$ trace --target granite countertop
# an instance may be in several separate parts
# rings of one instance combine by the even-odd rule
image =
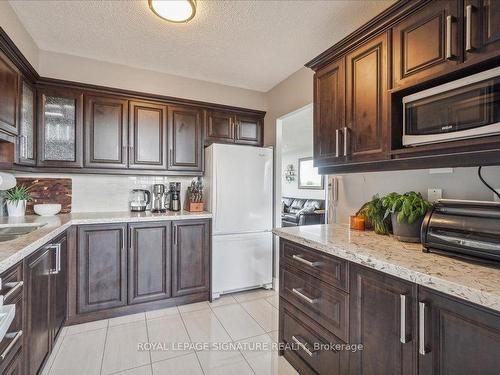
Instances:
[[[43,225],[31,233],[19,237],[13,240],[4,242],[0,242],[0,273],[5,271],[10,267],[23,259],[64,231],[72,225],[87,224],[96,224],[153,221],[172,220],[201,219],[211,218],[213,216],[208,212],[193,212],[182,211],[178,212],[155,213],[147,212],[102,212],[80,213],[62,214],[50,217],[32,216],[18,217],[0,217],[0,228],[13,225]]]
[[[373,232],[366,232],[350,230],[347,225],[315,225],[274,229],[273,233],[280,237],[306,246],[398,277],[441,292],[490,308],[500,312],[500,269],[467,262],[431,253],[424,253],[420,244],[412,244],[400,242],[388,236],[377,235]]]

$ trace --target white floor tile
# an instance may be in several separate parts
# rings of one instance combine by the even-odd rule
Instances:
[[[280,342],[279,341],[279,331],[277,330],[275,331],[268,332],[269,338],[270,336],[272,340],[276,343]]]
[[[260,335],[265,333],[263,329],[257,323],[239,304],[228,305],[214,308],[213,311],[233,340],[238,340],[249,337]]]
[[[145,365],[147,366],[143,366],[115,373],[112,375],[151,375],[152,373],[151,365]]]
[[[153,345],[150,351],[151,355],[151,359],[153,362],[160,361],[187,354],[193,352],[188,348],[184,349],[182,345],[186,343],[189,344],[190,340],[180,315],[178,314],[156,319],[148,320],[147,325],[149,341]]]
[[[97,375],[100,373],[102,357],[106,335],[106,329],[100,329],[64,337],[63,341],[50,370],[50,375]]]
[[[219,298],[208,304],[213,308],[215,307],[222,306],[230,304],[233,304],[238,303],[232,295],[224,295]]]
[[[196,353],[199,359],[205,375],[249,375],[253,373],[250,367],[239,351],[203,351]]]
[[[62,344],[64,337],[65,336],[61,335],[63,332],[62,331],[56,341],[51,353],[44,366],[40,375],[48,375],[49,373],[50,368],[51,368],[58,353]]]
[[[259,289],[256,290],[249,291],[238,293],[233,295],[235,299],[239,302],[244,302],[256,299],[263,298],[268,298],[274,296],[277,292],[273,290]]]
[[[139,344],[148,342],[147,331],[145,322],[135,322],[137,323],[126,324],[113,327],[109,326],[104,354],[102,370],[103,374],[108,374],[142,366],[150,363],[150,356],[148,351],[143,351],[139,350]]]
[[[263,329],[267,332],[273,331],[278,329],[278,310],[269,303],[264,299],[258,299],[250,301],[241,303],[241,305],[257,322]]]
[[[65,327],[66,329],[66,335],[71,335],[94,330],[100,329],[107,328],[108,324],[108,320],[104,319],[105,320],[100,320],[71,326]]]
[[[224,328],[219,321],[214,313],[210,310],[204,310],[186,313],[181,314],[189,335],[193,343],[211,343],[230,342],[231,339]]]
[[[176,306],[172,307],[157,310],[149,311],[145,313],[147,319],[153,319],[160,318],[173,315],[177,315],[180,313],[179,312]]]
[[[185,305],[178,306],[178,310],[182,313],[195,311],[204,310],[210,309],[209,305],[207,301],[203,301],[203,302],[194,303]]]
[[[266,298],[267,303],[268,302],[274,307],[278,309],[279,309],[279,294],[276,293],[274,296]]]
[[[113,318],[109,319],[109,327],[117,326],[119,325],[137,322],[144,321],[145,319],[145,314],[143,313],[139,313],[135,314],[132,314]]]
[[[203,373],[198,360],[194,353],[179,357],[178,357],[164,361],[158,362],[153,363],[153,375],[203,375]]]

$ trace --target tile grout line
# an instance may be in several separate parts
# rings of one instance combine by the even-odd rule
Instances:
[[[61,340],[61,342],[55,353],[53,353],[53,359],[50,364],[49,368],[47,370],[47,375],[50,375],[51,370],[55,362],[63,344],[66,337],[67,332],[63,337],[59,336],[58,340]],[[41,373],[43,373],[43,370],[45,369],[42,369]],[[63,326],[62,330],[64,328]],[[45,366],[47,364],[46,362]]]
[[[107,320],[106,328],[106,332],[105,337],[103,349],[101,360],[100,372],[98,372],[102,375],[103,368],[104,356],[105,356],[107,340],[108,336],[109,324],[109,320]]]
[[[149,332],[148,320],[146,316],[146,314],[144,311],[144,317],[146,328],[146,334],[148,343],[150,343]],[[151,350],[148,350],[149,357],[150,361],[149,365],[151,372],[151,374],[153,374],[152,359]]]
[[[178,307],[177,308],[179,314],[185,330],[191,343],[193,343],[191,336],[188,331],[187,326],[185,322],[182,314]],[[197,350],[193,350],[195,355],[195,357],[197,360],[201,370],[204,375],[206,375],[205,371],[197,354]]]

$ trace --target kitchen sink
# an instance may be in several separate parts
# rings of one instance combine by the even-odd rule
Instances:
[[[31,223],[29,224],[12,224],[0,225],[0,242],[4,242],[8,241],[13,240],[21,236],[32,232],[47,224]]]

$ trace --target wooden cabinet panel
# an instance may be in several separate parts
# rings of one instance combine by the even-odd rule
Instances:
[[[168,118],[169,138],[169,152],[168,169],[174,171],[178,170],[187,171],[203,171],[203,139],[202,141],[203,126],[202,122],[203,116],[202,111],[195,108],[176,106],[170,106]]]
[[[425,288],[419,288],[419,302],[425,305],[424,309],[419,308],[419,322],[424,325],[424,336],[418,338],[424,342],[425,354],[419,354],[419,374],[425,375],[440,374],[466,375],[473,374],[497,374],[500,366],[500,314],[439,294]]]
[[[465,0],[464,18],[465,44],[465,61],[473,63],[479,62],[489,58],[500,55],[500,2],[497,0]],[[469,37],[470,42],[467,41]]]
[[[42,166],[63,167],[82,167],[83,141],[83,93],[80,91],[76,91],[63,88],[47,87],[39,87],[38,92],[38,165]]]
[[[207,220],[190,220],[188,221],[174,221],[172,224],[173,235],[172,258],[172,293],[173,297],[200,292],[208,292],[210,283],[210,222]]]
[[[3,364],[3,362],[0,366],[0,373],[3,375],[23,375],[24,373],[24,369],[23,371],[24,365],[22,347],[19,347],[14,357],[10,360],[8,364],[4,369]]]
[[[99,168],[127,168],[128,151],[127,149],[128,139],[128,100],[115,97],[108,97],[85,95],[85,139],[86,143],[85,150],[85,166]]]
[[[387,135],[387,72],[388,68],[387,61],[387,34],[382,34],[356,49],[346,57],[347,64],[346,73],[346,122],[349,129],[344,136],[348,138],[347,145],[350,149],[346,153],[351,161],[363,160],[368,158],[373,161],[377,158],[383,158],[386,149]]]
[[[36,95],[34,87],[22,79],[20,96],[19,125],[19,131],[17,153],[17,163],[21,165],[28,165],[32,166],[36,164],[36,145],[37,141],[36,132],[36,114],[35,99]]]
[[[127,254],[125,246],[126,224],[117,224],[101,225],[78,226],[78,312],[82,313],[100,310],[125,305],[127,301],[126,287],[127,283]]]
[[[159,223],[139,223],[129,224],[129,256],[128,273],[129,277],[128,284],[129,303],[132,304],[153,301],[170,297],[171,291],[171,240],[170,236],[171,222],[161,222]]]
[[[345,125],[345,61],[343,58],[329,64],[324,68],[315,73],[314,80],[314,121],[313,132],[314,140],[313,149],[314,159],[318,164],[322,161],[326,159],[333,162],[343,160],[343,129]]]
[[[0,129],[17,135],[18,117],[19,89],[19,73],[17,69],[4,54],[0,51]]]
[[[241,115],[237,115],[235,118],[235,142],[238,144],[246,144],[250,145],[261,146],[263,141],[262,132],[263,123],[261,119],[254,117]]]
[[[234,117],[230,113],[217,111],[209,111],[207,114],[207,119],[205,127],[205,145],[213,142],[222,143],[234,143]]]
[[[416,83],[432,75],[444,73],[452,69],[460,62],[461,50],[461,21],[458,17],[458,2],[454,0],[444,0],[440,1],[432,1],[396,25],[393,29],[393,85],[398,87]],[[451,20],[451,33],[448,36],[447,25]],[[448,16],[452,17],[447,21]],[[451,45],[447,46],[450,41]]]
[[[25,263],[25,280],[27,289],[26,310],[26,331],[24,345],[26,364],[27,375],[33,375],[37,374],[40,367],[49,353],[51,344],[49,306],[50,286],[50,274],[54,266],[52,263],[53,249],[45,247],[28,257]]]
[[[51,245],[56,246],[53,261],[55,271],[53,272],[51,282],[51,326],[52,326],[51,341],[55,340],[66,319],[67,313],[67,290],[68,282],[67,263],[68,255],[67,236],[63,235],[52,242]]]
[[[167,170],[167,107],[163,105],[143,102],[130,102],[129,107],[130,111],[129,120],[130,145],[129,154],[129,167],[136,169],[156,169]]]
[[[350,342],[363,344],[363,350],[350,355],[350,374],[414,374],[416,366],[416,331],[414,322],[416,321],[416,285],[379,272],[351,264],[350,281]],[[405,296],[404,302],[401,296]]]

